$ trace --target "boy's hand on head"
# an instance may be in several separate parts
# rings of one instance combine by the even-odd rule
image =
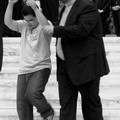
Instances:
[[[35,0],[35,1],[39,8],[41,8],[41,4],[40,0]]]
[[[27,0],[26,4],[31,7],[31,8],[35,10],[37,8],[36,4],[34,0]]]
[[[10,5],[11,4],[14,4],[19,1],[17,0],[9,0]]]

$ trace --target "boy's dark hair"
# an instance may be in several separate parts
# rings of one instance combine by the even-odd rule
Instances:
[[[34,10],[29,6],[25,4],[23,7],[22,13],[23,17],[29,15],[31,15],[35,17],[36,16]]]

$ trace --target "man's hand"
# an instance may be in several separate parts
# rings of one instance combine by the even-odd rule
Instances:
[[[9,4],[14,4],[19,1],[17,0],[9,0]]]
[[[112,10],[117,11],[120,9],[120,6],[118,5],[115,6],[114,7],[113,5]]]
[[[44,30],[46,34],[50,35],[54,34],[53,33],[54,26],[50,25],[46,25],[43,27],[43,31]]]
[[[100,13],[103,13],[105,11],[98,9],[99,14]]]

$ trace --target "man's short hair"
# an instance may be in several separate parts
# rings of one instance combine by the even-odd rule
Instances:
[[[22,13],[23,17],[29,15],[31,15],[35,17],[36,16],[34,10],[29,6],[28,5],[24,5],[23,8]]]

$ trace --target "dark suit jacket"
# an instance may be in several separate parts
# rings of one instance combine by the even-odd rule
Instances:
[[[100,77],[109,73],[109,69],[105,54],[105,51],[102,36],[102,29],[101,25],[100,16],[97,9],[93,3],[88,0],[76,0],[76,1],[71,9],[66,21],[65,26],[55,26],[54,29],[53,37],[61,37],[62,47],[65,58],[65,62],[67,67],[67,71],[72,82],[76,85],[80,85],[94,79],[98,77]],[[59,65],[59,60],[58,63]]]
[[[94,2],[98,9],[104,10],[104,12],[109,12],[110,11],[111,1],[112,0],[93,0],[93,2]]]
[[[2,66],[3,50],[3,44],[2,35],[3,31],[4,17],[4,0],[2,0],[0,3],[0,71]]]
[[[120,0],[112,0],[111,6],[113,6],[120,5]]]

